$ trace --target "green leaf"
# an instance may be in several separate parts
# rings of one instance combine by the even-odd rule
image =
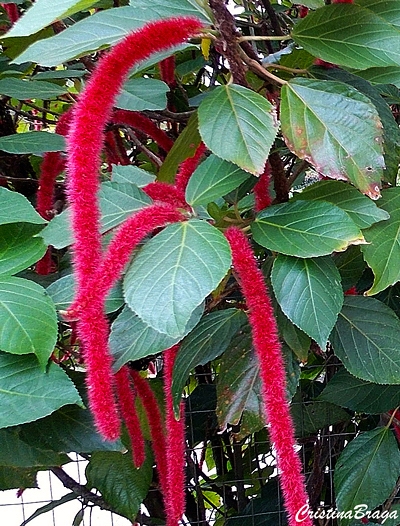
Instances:
[[[14,274],[28,267],[40,259],[46,253],[46,246],[41,238],[32,236],[36,234],[41,230],[42,226],[26,223],[16,223],[18,224],[0,225],[0,274]]]
[[[0,353],[0,404],[2,408],[0,415],[0,428],[12,426],[34,421],[50,414],[66,404],[80,403],[81,399],[73,383],[60,367],[51,362],[45,374],[33,356],[18,356]]]
[[[349,409],[353,411],[362,412],[370,414],[379,414],[390,410],[400,405],[400,391],[398,386],[380,385],[374,383],[361,380],[353,376],[343,368],[331,379],[321,394],[318,398]]]
[[[230,248],[222,233],[209,224],[200,220],[194,219],[186,222],[170,225],[146,243],[143,248],[134,259],[125,276],[124,283],[124,292],[126,301],[130,307],[144,322],[160,332],[165,333],[172,337],[177,337],[183,334],[192,312],[218,285],[229,269],[231,262]]]
[[[50,449],[54,451],[66,453],[74,452],[85,453],[91,453],[94,451],[122,451],[125,449],[119,440],[111,442],[105,440],[96,430],[91,412],[77,405],[65,405],[50,415],[22,426],[20,435],[22,440],[31,445],[44,449]]]
[[[383,149],[383,128],[376,108],[367,97],[351,86],[335,81],[322,81],[303,78],[297,78],[283,86],[280,114],[283,135],[289,148],[301,158],[310,162],[318,172],[330,178],[348,180],[371,198],[375,199],[380,196],[379,189],[384,166]]]
[[[291,406],[291,413],[294,421],[297,437],[304,437],[317,432],[321,429],[342,422],[346,422],[351,420],[351,415],[341,408],[336,405],[323,401],[316,401],[305,404],[303,403],[296,403],[296,396]]]
[[[279,254],[274,263],[271,275],[271,280],[275,296],[284,314],[297,326],[312,338],[324,349],[342,307],[344,298],[340,280],[340,274],[330,256],[310,259],[295,258]]]
[[[362,504],[368,504],[368,509],[372,510],[382,503],[390,496],[396,483],[400,469],[400,454],[397,443],[392,431],[384,427],[362,433],[350,442],[343,450],[337,462],[334,477],[334,484],[336,495],[336,504],[339,511],[354,510],[355,506]],[[341,524],[346,525],[350,523],[352,519],[341,519]]]
[[[101,214],[101,232],[104,233],[120,224],[128,217],[145,206],[151,203],[151,199],[141,190],[134,185],[126,183],[107,182],[102,184],[99,195]],[[45,229],[40,234],[46,244],[51,245],[58,249],[64,248],[72,244],[73,240],[70,222],[70,211],[67,209],[53,219]]]
[[[63,151],[66,149],[64,137],[55,133],[53,133],[42,131],[33,131],[5,136],[0,138],[0,150],[14,154],[33,154],[40,155],[45,152]]]
[[[37,213],[26,197],[19,193],[0,187],[0,225],[23,222],[43,225],[47,222]]]
[[[343,251],[351,244],[359,244],[363,242],[363,235],[347,214],[338,207],[324,201],[299,201],[284,203],[268,207],[259,213],[251,228],[256,242],[269,249],[283,254],[306,258],[331,254],[334,251]]]
[[[304,6],[309,8],[310,9],[316,9],[324,6],[324,0],[304,0],[302,3]]]
[[[58,311],[67,310],[74,298],[75,288],[74,274],[69,274],[60,278],[49,285],[46,290]],[[121,284],[117,283],[108,294],[105,306],[106,313],[112,313],[119,309],[124,303]]]
[[[371,288],[367,292],[368,295],[372,295],[382,291],[400,280],[400,267],[398,263],[400,260],[400,188],[393,188],[382,191],[382,198],[379,203],[382,209],[391,215],[389,220],[372,226],[364,232],[365,238],[368,244],[361,248],[365,260],[372,269],[374,274],[374,282]]]
[[[88,485],[99,490],[106,501],[119,513],[133,522],[143,501],[147,494],[152,480],[152,466],[153,462],[149,450],[147,450],[146,459],[143,465],[138,470],[133,466],[131,454],[128,452],[124,454],[116,452],[96,452],[92,455],[89,463],[86,469],[86,476],[88,481]]]
[[[238,187],[249,178],[249,174],[232,163],[223,160],[212,154],[195,170],[190,179],[186,191],[186,200],[191,206],[206,205],[210,202],[228,193]]]
[[[377,222],[389,219],[390,215],[384,210],[378,208],[376,204],[365,196],[362,195],[358,190],[346,183],[338,181],[320,181],[309,186],[299,193],[295,194],[293,201],[298,200],[310,200],[327,201],[337,206],[346,212],[360,229],[367,228]]]
[[[252,347],[252,342],[249,327],[245,327],[234,339],[228,351],[224,353],[220,363],[220,368],[217,380],[217,404],[216,413],[220,427],[224,430],[228,424],[237,425],[240,421],[240,431],[234,435],[240,439],[265,427],[266,423],[262,393],[261,381],[259,375],[259,366],[257,357]],[[283,348],[286,364],[287,388],[287,395],[290,400],[296,391],[300,375],[300,371],[297,361],[293,358],[293,354],[288,348]]]
[[[244,170],[256,175],[262,173],[270,150],[278,130],[278,125],[273,111],[273,107],[266,98],[251,90],[241,86],[231,84],[214,88],[198,107],[199,123],[199,130],[204,142],[211,151],[224,160],[232,162]]]
[[[389,101],[385,101],[378,90],[367,81],[358,76],[337,68],[312,67],[311,73],[318,78],[344,82],[352,86],[369,98],[376,108],[383,126],[383,142],[384,158],[386,167],[383,174],[384,179],[394,185],[396,180],[398,168],[398,161],[400,154],[400,130],[389,105]]]
[[[191,370],[200,365],[204,365],[222,354],[226,349],[230,343],[232,338],[242,325],[246,322],[247,318],[243,311],[231,308],[220,311],[216,311],[206,315],[188,336],[184,340],[178,352],[174,366],[172,390],[175,411],[178,413],[182,392]]]
[[[359,70],[355,72],[357,76],[361,77],[366,80],[374,84],[391,84],[399,88],[400,86],[400,67],[396,66],[390,66],[386,67],[372,67],[365,70]]]
[[[27,519],[20,525],[25,526],[35,518],[43,514],[53,510],[57,507],[61,505],[72,501],[77,499],[78,495],[73,492],[65,495],[59,499],[53,500],[49,503],[39,508]]]
[[[359,296],[345,296],[344,305],[330,339],[335,353],[349,372],[353,375],[364,380],[380,384],[400,384],[400,349],[398,343],[400,339],[400,320],[390,308],[375,299]]]
[[[166,108],[167,104],[167,97],[166,95],[169,90],[168,85],[160,80],[148,78],[136,78],[129,80],[124,84],[123,89],[117,99],[115,106],[121,108],[132,111],[155,110],[160,110]]]
[[[357,284],[363,273],[366,266],[359,246],[350,246],[345,252],[335,253],[333,256],[333,260],[338,269],[341,276],[342,286],[343,290],[346,291]]]
[[[66,463],[70,461],[69,456],[57,454],[53,449],[45,450],[28,444],[20,437],[20,427],[16,428],[0,429],[0,465],[3,466],[24,468],[35,467],[45,467],[58,466]]]
[[[114,357],[114,370],[119,370],[126,362],[139,360],[148,356],[156,355],[169,348],[180,341],[186,334],[190,332],[199,321],[204,311],[204,305],[202,304],[194,310],[182,336],[173,338],[163,333],[159,332],[147,325],[130,309],[127,306],[116,319],[112,325],[109,343],[111,351]]]
[[[20,100],[33,99],[37,98],[44,100],[53,99],[68,92],[68,87],[62,87],[55,84],[43,81],[29,80],[29,81],[11,77],[0,80],[0,93]]]
[[[39,72],[34,75],[34,80],[46,80],[61,79],[80,78],[88,74],[85,69],[72,69],[68,68],[66,69],[42,71]]]
[[[4,467],[0,466],[0,490],[5,490],[22,488],[36,488],[38,487],[36,479],[37,471],[36,469],[28,468],[29,469],[20,468],[16,468]]]
[[[172,183],[178,170],[179,165],[186,159],[193,156],[201,140],[198,129],[198,121],[197,112],[190,117],[187,125],[183,131],[179,136],[172,147],[159,170],[157,178],[158,180]]]
[[[287,345],[301,362],[306,362],[307,360],[311,342],[311,338],[297,327],[286,317],[278,305],[276,314],[279,330],[279,331]]]
[[[149,5],[147,0],[137,0],[134,7],[122,7],[101,11],[80,21],[53,37],[36,42],[31,45],[13,61],[20,64],[24,62],[34,62],[44,66],[53,67],[117,42],[133,31],[138,29],[148,22],[174,16],[191,15],[198,16],[204,23],[209,23],[208,14],[197,5],[190,4],[190,0],[173,1],[169,0],[155,0]]]
[[[11,29],[5,36],[8,37],[14,37],[27,36],[37,32],[54,22],[72,15],[77,12],[87,8],[96,3],[97,0],[36,0],[35,4],[25,12],[23,16],[15,23]]]
[[[43,287],[31,281],[15,277],[0,277],[0,350],[14,354],[25,354],[34,353],[43,370],[55,346],[57,338],[57,319],[54,305]]]
[[[150,183],[155,181],[156,177],[155,175],[151,173],[136,166],[130,165],[125,166],[123,165],[113,165],[112,172],[112,181],[115,183],[125,183],[133,184],[140,188]]]
[[[316,56],[326,61],[356,69],[365,69],[371,67],[380,67],[400,65],[400,56],[398,52],[399,24],[399,5],[396,0],[392,0],[385,2],[376,2],[376,0],[357,0],[357,5],[340,4],[327,6],[321,8],[307,16],[296,24],[292,32],[293,39],[305,49]]]

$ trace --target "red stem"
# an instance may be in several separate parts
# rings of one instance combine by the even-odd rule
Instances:
[[[233,259],[233,266],[238,276],[243,293],[249,309],[248,314],[250,324],[252,331],[253,342],[259,361],[262,384],[265,412],[268,417],[270,435],[277,454],[277,462],[280,473],[280,481],[289,518],[289,526],[298,526],[296,515],[307,502],[307,497],[303,477],[301,473],[302,467],[299,457],[295,451],[295,434],[287,397],[285,368],[273,308],[262,273],[258,268],[253,251],[247,238],[243,232],[236,227],[231,227],[225,233],[231,247]],[[304,526],[312,526],[312,521],[308,516],[303,521]]]

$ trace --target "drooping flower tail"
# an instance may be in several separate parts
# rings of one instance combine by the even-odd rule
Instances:
[[[152,445],[158,471],[161,491],[165,500],[167,494],[168,480],[167,474],[166,441],[162,416],[157,400],[149,384],[147,379],[143,378],[137,370],[130,369],[130,373],[133,380],[134,387],[146,413],[152,439]]]
[[[14,24],[20,17],[20,16],[17,5],[13,3],[2,3],[1,5],[7,14],[11,23]]]
[[[204,143],[201,142],[192,157],[187,158],[186,160],[181,163],[180,167],[175,179],[175,186],[179,191],[185,192],[189,180],[191,176],[197,167],[203,155],[207,149]]]
[[[173,55],[159,62],[161,78],[169,87],[170,89],[174,89],[177,85],[175,77],[175,57]]]
[[[177,526],[185,510],[185,461],[186,455],[184,401],[180,402],[180,408],[179,421],[175,417],[173,403],[172,387],[173,369],[176,356],[180,346],[178,344],[163,352],[164,366],[164,389],[166,404],[167,453],[167,489],[168,491],[166,500],[167,526]]]
[[[152,120],[138,112],[123,110],[115,110],[112,119],[115,124],[124,124],[130,126],[136,130],[143,133],[155,141],[159,147],[166,152],[169,152],[175,142],[162,130],[155,125]]]
[[[116,382],[116,388],[119,405],[123,419],[126,425],[127,430],[130,437],[132,450],[133,462],[136,467],[140,467],[143,463],[145,459],[145,444],[135,403],[135,395],[131,387],[131,383],[129,371],[127,366],[123,366],[115,375]]]
[[[77,289],[73,310],[66,313],[70,320],[74,318],[74,314],[78,314],[77,330],[80,338],[87,371],[87,380],[90,405],[98,428],[105,438],[113,440],[119,435],[120,427],[118,410],[113,391],[114,379],[111,367],[111,358],[108,348],[108,324],[104,312],[104,294],[98,294],[99,289],[96,285],[97,272],[102,259],[99,204],[98,200],[100,160],[100,156],[104,140],[104,131],[106,123],[111,120],[114,102],[131,68],[137,63],[149,57],[152,53],[170,48],[184,41],[201,27],[198,19],[187,17],[180,17],[150,23],[130,34],[118,44],[101,60],[75,106],[67,143],[68,156],[68,194],[71,205],[72,229],[74,234],[73,259]],[[109,275],[113,279],[118,273],[112,268]]]
[[[259,178],[254,188],[255,204],[255,211],[258,212],[271,205],[272,200],[269,191],[269,186],[271,174],[271,169],[268,161],[265,166],[264,171]]]
[[[286,509],[288,513],[290,526],[297,525],[296,514],[307,502],[307,497],[300,459],[294,449],[295,445],[294,429],[287,398],[285,369],[279,339],[277,327],[272,305],[263,276],[257,265],[253,251],[245,234],[239,228],[231,227],[224,233],[231,247],[233,259],[233,267],[237,274],[248,308],[248,315],[252,333],[253,343],[259,361],[265,409],[269,425],[269,432],[277,454],[277,461]],[[312,526],[311,519],[307,517],[303,522],[304,526]]]

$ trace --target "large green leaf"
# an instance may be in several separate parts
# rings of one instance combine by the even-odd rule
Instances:
[[[351,244],[359,244],[363,242],[362,234],[348,214],[336,206],[324,201],[299,201],[285,203],[268,207],[259,213],[251,228],[255,239],[259,244],[271,250],[288,255],[306,258],[331,254],[334,251],[343,251]]]
[[[74,299],[75,285],[74,275],[69,274],[60,278],[49,285],[46,290],[58,311],[63,311],[68,309]],[[117,283],[111,290],[108,295],[106,300],[105,307],[106,313],[116,312],[124,303],[121,284]]]
[[[339,511],[354,510],[357,505],[368,504],[368,509],[372,510],[385,501],[393,491],[400,471],[400,454],[397,442],[392,432],[385,427],[375,429],[361,434],[351,441],[345,448],[337,461],[334,476],[334,483],[336,495],[336,504]],[[348,525],[352,519],[341,519],[341,525]]]
[[[82,403],[80,397],[73,383],[62,369],[54,363],[50,363],[48,370],[44,373],[33,356],[18,356],[0,353],[0,404],[2,409],[0,413],[0,428],[12,426],[34,421],[50,414],[66,404]]]
[[[195,219],[167,226],[163,231],[148,241],[134,259],[125,276],[124,283],[125,300],[133,311],[146,323],[158,331],[174,337],[182,335],[193,311],[218,285],[229,269],[231,262],[231,255],[229,245],[220,231],[204,221]]]
[[[186,200],[192,206],[205,205],[240,186],[245,180],[249,178],[249,174],[232,163],[225,161],[214,155],[211,155],[195,170],[190,179],[186,191]]]
[[[0,350],[14,354],[25,354],[34,353],[42,367],[44,368],[54,348],[57,338],[57,319],[54,305],[43,287],[31,281],[15,277],[0,277]]]
[[[232,84],[217,87],[203,100],[198,109],[199,121],[199,130],[204,142],[211,151],[224,160],[232,162],[247,171],[256,175],[262,173],[271,147],[277,134],[278,126],[272,106],[266,98],[251,90],[241,86]]]
[[[64,94],[68,91],[68,87],[62,87],[56,84],[43,81],[39,81],[31,80],[29,81],[11,77],[0,80],[0,92],[1,94],[21,100],[36,98],[44,100],[51,99]]]
[[[199,321],[204,311],[204,305],[202,304],[194,310],[185,329],[185,333],[181,336],[173,338],[164,333],[160,333],[145,323],[130,309],[127,306],[116,319],[112,325],[109,342],[111,351],[114,357],[114,370],[118,370],[126,363],[130,361],[135,361],[152,355],[156,355],[169,348],[181,340],[183,336],[190,332]]]
[[[92,455],[89,463],[86,469],[86,475],[89,486],[98,489],[101,493],[106,501],[116,509],[116,511],[130,520],[134,521],[144,498],[146,497],[152,480],[152,468],[153,462],[149,450],[147,450],[146,459],[143,465],[138,470],[133,466],[131,454],[128,452],[124,454],[116,452],[96,452]]]
[[[7,429],[0,429],[0,465],[2,466],[26,468],[30,467],[57,466],[70,461],[68,456],[57,453],[51,448],[45,450],[33,445],[26,443],[20,435],[21,428],[11,428]]]
[[[357,76],[362,78],[368,81],[373,84],[391,84],[399,88],[400,86],[400,67],[396,66],[390,66],[386,67],[376,67],[365,69],[367,70],[356,71]]]
[[[199,5],[186,0],[160,0],[152,1],[150,5],[147,0],[137,0],[134,6],[122,7],[101,11],[80,21],[53,37],[33,43],[21,54],[14,61],[18,63],[33,62],[50,67],[55,66],[117,42],[134,30],[138,29],[150,21],[181,15],[189,15],[196,16],[204,22],[209,23],[208,15]]]
[[[97,0],[36,0],[33,6],[25,12],[23,16],[17,21],[6,35],[6,37],[16,37],[27,36],[37,32],[49,25],[53,22],[67,17],[83,9],[85,9],[96,3]]]
[[[373,224],[380,221],[389,219],[389,214],[384,210],[378,208],[374,202],[361,194],[357,189],[346,183],[338,181],[329,181],[325,180],[316,183],[309,186],[299,193],[295,195],[293,200],[320,200],[327,201],[337,206],[347,212],[356,225],[361,229],[367,228]]]
[[[367,81],[357,75],[352,74],[339,68],[315,67],[311,69],[313,75],[320,79],[334,80],[344,82],[352,86],[369,98],[376,108],[383,126],[383,142],[384,158],[386,167],[383,174],[384,179],[394,185],[396,180],[398,168],[398,161],[400,154],[400,130],[389,105],[389,101],[384,100],[380,92]]]
[[[21,428],[20,436],[24,442],[42,449],[50,449],[54,451],[68,453],[72,452],[87,453],[91,453],[94,451],[123,451],[124,447],[119,440],[110,442],[105,440],[97,431],[94,424],[92,415],[90,411],[79,406],[70,404],[62,407],[50,415],[30,423],[25,424]]]
[[[101,232],[104,233],[123,222],[130,215],[151,203],[151,199],[141,190],[135,184],[111,182],[102,183],[99,194],[99,198],[101,213]],[[46,244],[51,245],[58,249],[64,248],[72,244],[73,240],[70,222],[70,211],[67,209],[53,219],[45,229],[39,234],[43,238]]]
[[[381,178],[383,174],[384,163],[382,142],[383,128],[376,108],[368,98],[353,87],[343,83],[334,81],[324,81],[302,78],[297,78],[282,87],[282,98],[280,112],[282,131],[289,148],[301,158],[310,162],[317,171],[330,178],[348,180],[371,198],[378,198]]]
[[[30,223],[42,225],[47,222],[35,210],[26,197],[19,193],[11,191],[0,186],[0,225],[23,222],[26,223]]]
[[[351,246],[344,252],[334,253],[333,258],[341,276],[342,286],[343,290],[346,291],[357,284],[363,273],[366,267],[360,248],[360,246]]]
[[[382,291],[400,280],[400,188],[393,188],[382,191],[382,198],[379,203],[382,209],[391,215],[389,220],[372,226],[364,232],[365,238],[368,244],[362,247],[363,256],[368,265],[372,268],[374,275],[374,282],[371,288],[367,292],[368,295],[372,295]]]
[[[123,89],[116,101],[115,106],[121,108],[132,111],[155,110],[159,110],[164,109],[167,105],[167,97],[166,95],[169,90],[168,85],[160,80],[147,78],[136,78],[129,80],[124,84]]]
[[[346,296],[343,308],[330,338],[335,353],[340,359],[348,371],[353,375],[364,380],[380,384],[400,384],[400,349],[398,343],[400,339],[400,320],[390,308],[375,299],[359,296]]]
[[[14,154],[29,154],[31,153],[39,155],[46,152],[62,151],[66,149],[64,137],[55,133],[52,133],[44,131],[30,131],[32,132],[21,133],[5,136],[0,138],[0,150]]]
[[[352,419],[350,414],[340,407],[334,404],[318,400],[305,404],[295,399],[291,406],[291,412],[294,422],[297,437],[304,437],[317,432],[322,429],[340,422],[346,422]]]
[[[155,174],[152,173],[133,165],[113,165],[112,172],[112,181],[116,183],[126,183],[133,184],[140,188],[150,183],[155,181],[156,177]]]
[[[46,246],[40,237],[32,237],[41,230],[42,226],[25,223],[16,223],[18,224],[0,225],[0,274],[14,274],[26,268],[40,259],[46,253]]]
[[[271,275],[271,280],[275,296],[280,305],[283,312],[293,323],[317,342],[321,348],[325,347],[343,304],[343,293],[339,273],[331,257],[327,256],[319,258],[307,259],[278,255],[275,261]]]
[[[174,401],[175,411],[178,412],[179,405],[181,398],[183,389],[188,378],[191,370],[200,365],[204,365],[222,354],[226,349],[230,343],[232,338],[235,334],[246,321],[246,316],[243,311],[231,308],[225,310],[213,312],[205,316],[183,342],[177,355],[174,367],[172,390]]]
[[[0,490],[17,489],[22,487],[25,488],[36,488],[38,487],[36,479],[37,470],[29,468],[16,468],[4,467],[0,466]]]
[[[326,6],[308,15],[295,26],[292,32],[293,39],[305,49],[316,56],[326,61],[351,68],[360,69],[400,65],[399,40],[399,17],[400,7],[397,0],[378,1],[374,0],[357,0],[357,5],[341,4]]]
[[[331,379],[318,399],[324,400],[349,409],[353,411],[364,412],[370,414],[379,414],[390,410],[400,405],[400,390],[398,386],[394,385],[380,385],[359,379],[353,376],[343,368]]]

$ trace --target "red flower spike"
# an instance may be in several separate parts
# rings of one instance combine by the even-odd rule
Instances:
[[[181,208],[188,209],[189,207],[186,202],[184,192],[178,190],[175,186],[168,183],[159,181],[154,182],[150,183],[141,189],[154,201],[157,201],[168,204],[177,208]]]
[[[166,502],[167,526],[177,526],[185,511],[185,461],[186,449],[185,434],[184,401],[180,405],[180,413],[179,420],[176,420],[173,406],[172,383],[174,362],[180,345],[176,345],[163,352],[164,364],[164,389],[166,404],[167,453],[167,489]]]
[[[133,461],[134,465],[138,468],[142,465],[145,459],[145,441],[141,430],[140,423],[136,409],[134,393],[131,388],[129,371],[127,366],[123,366],[115,375],[116,390],[120,408],[123,419],[125,422],[131,442]]]
[[[175,187],[184,193],[186,189],[188,182],[191,176],[197,167],[203,155],[207,149],[204,143],[202,141],[197,148],[193,156],[188,158],[181,163],[180,167],[175,179]]]
[[[123,110],[115,110],[112,119],[115,124],[124,124],[129,126],[140,132],[141,132],[148,136],[155,141],[160,148],[167,152],[171,149],[174,143],[163,130],[159,128],[147,117],[138,112]]]
[[[269,163],[267,162],[265,166],[264,171],[259,178],[258,181],[254,187],[255,203],[255,211],[258,212],[271,205],[272,200],[269,191],[269,187],[271,172],[271,168]]]
[[[289,518],[289,526],[297,526],[296,514],[307,502],[307,496],[301,472],[302,468],[300,460],[294,449],[295,443],[294,430],[287,399],[286,386],[286,374],[273,309],[262,273],[258,268],[251,246],[244,233],[236,227],[231,227],[225,233],[232,251],[234,269],[237,273],[244,296],[247,303],[249,320],[252,331],[253,343],[259,362],[265,408],[265,412],[268,416],[269,430],[272,441],[276,450],[278,467],[280,474],[280,481]],[[312,526],[312,520],[307,517],[303,522],[304,526]]]
[[[130,369],[130,373],[136,390],[137,395],[140,399],[147,416],[152,440],[152,445],[160,481],[161,491],[164,497],[167,495],[167,469],[166,446],[166,439],[164,431],[164,427],[160,409],[156,398],[147,380],[141,376],[137,370]]]
[[[20,16],[17,5],[12,3],[13,4],[6,4],[2,3],[1,5],[7,14],[11,23],[14,24],[20,17]]]
[[[159,66],[160,70],[161,78],[169,87],[170,89],[174,89],[177,85],[175,77],[175,57],[173,55],[159,62]]]
[[[309,11],[309,8],[308,8],[303,5],[302,4],[299,8],[299,18],[305,18],[307,15]]]
[[[131,33],[113,48],[99,63],[75,107],[68,140],[68,152],[69,156],[68,169],[68,191],[71,204],[72,224],[74,235],[74,265],[76,270],[78,294],[90,289],[92,279],[101,256],[100,211],[96,198],[99,188],[100,155],[103,142],[105,124],[111,119],[112,109],[116,98],[129,72],[133,66],[149,57],[152,53],[170,48],[184,41],[202,26],[197,19],[189,17],[178,18],[156,21],[145,25],[137,31]]]

